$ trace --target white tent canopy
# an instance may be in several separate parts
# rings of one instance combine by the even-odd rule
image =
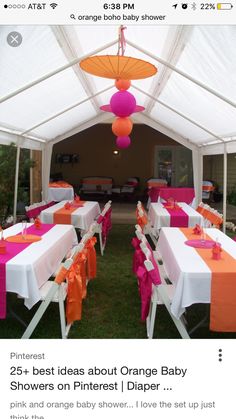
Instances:
[[[114,26],[79,26],[1,26],[0,31],[0,51],[1,55],[0,78],[0,143],[7,144],[14,142],[20,147],[43,150],[43,193],[46,198],[52,148],[54,144],[95,124],[106,121],[110,116],[100,110],[99,106],[109,103],[110,96],[116,91],[111,80],[92,76],[82,71],[79,66],[80,60],[86,56],[98,54],[117,54],[118,28]],[[134,93],[138,104],[145,106],[145,112],[135,115],[134,120],[148,125],[164,133],[193,151],[195,189],[197,198],[201,197],[202,159],[203,154],[212,154],[236,152],[236,109],[236,30],[234,26],[129,26],[125,33],[127,43],[125,55],[140,58],[150,62],[158,67],[158,73],[153,77],[133,82],[130,91]],[[19,47],[13,48],[6,43],[7,35],[13,30],[21,33],[23,41]]]

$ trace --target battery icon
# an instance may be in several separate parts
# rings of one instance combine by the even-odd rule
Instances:
[[[231,10],[233,7],[234,6],[230,3],[217,3],[217,10]]]

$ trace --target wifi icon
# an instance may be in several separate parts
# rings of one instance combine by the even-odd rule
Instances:
[[[53,10],[54,9],[59,5],[55,3],[51,3],[50,6],[50,8],[51,6]]]

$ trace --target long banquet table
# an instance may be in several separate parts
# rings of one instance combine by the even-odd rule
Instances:
[[[69,187],[65,188],[61,187],[49,187],[48,192],[48,200],[50,201],[54,201],[58,202],[64,200],[73,200],[74,196],[74,191],[73,187]]]
[[[78,208],[74,208],[74,210],[71,214],[71,220],[70,222],[73,226],[82,230],[88,230],[90,226],[94,220],[100,213],[100,208],[98,202],[94,201],[86,201],[83,206]],[[63,209],[67,201],[62,201],[48,208],[41,212],[40,217],[41,221],[44,223],[50,224],[54,223],[54,213],[59,210]],[[63,212],[66,214],[66,210]]]
[[[184,231],[192,229],[166,228],[161,229],[158,245],[159,251],[163,260],[165,270],[170,280],[175,285],[175,290],[171,306],[171,312],[177,319],[184,313],[185,308],[195,303],[210,303],[212,296],[212,276],[213,272],[208,265],[212,262],[212,249],[204,249],[204,258],[195,250],[198,250],[185,244],[187,239]],[[236,270],[234,262],[231,266],[225,266],[223,256],[222,261],[214,261],[216,270],[226,278],[231,275],[231,280],[233,277],[233,283],[224,280],[222,283],[222,292],[226,286],[230,291],[232,286],[232,296],[229,297],[234,300],[234,307],[229,305],[229,322],[231,331],[235,331],[235,311],[236,275]],[[216,240],[221,244],[223,249],[233,261],[236,259],[236,246],[234,241],[216,228],[211,228],[203,230],[212,240]],[[234,323],[231,322],[231,314],[234,315]]]
[[[191,207],[184,202],[179,202],[178,205],[184,212],[176,210],[172,212],[172,215],[168,209],[161,203],[151,203],[148,213],[151,224],[154,228],[158,230],[163,227],[170,227],[173,217],[175,217],[175,220],[179,227],[181,226],[185,226],[183,222],[186,221],[188,227],[193,227],[198,223],[201,227],[203,224],[203,218],[201,214],[200,214]],[[185,219],[182,218],[185,213]]]
[[[175,200],[180,202],[184,202],[188,204],[190,204],[194,201],[195,195],[194,188],[184,188],[164,187],[152,187],[148,193],[150,198],[151,202],[157,202],[163,200],[167,201],[169,198],[173,198]]]
[[[25,306],[29,309],[40,300],[40,296],[39,289],[50,277],[58,268],[62,260],[71,248],[78,243],[76,232],[73,226],[69,225],[55,225],[43,235],[41,240],[31,244],[15,256],[6,262],[6,291],[19,294],[24,300]],[[21,222],[4,230],[4,238],[21,233],[22,229]],[[27,227],[34,226],[28,222]],[[0,263],[3,258],[0,256]],[[6,252],[10,252],[10,248]]]

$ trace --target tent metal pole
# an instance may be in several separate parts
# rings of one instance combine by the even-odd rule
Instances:
[[[158,103],[177,114],[191,123],[196,126],[203,130],[215,138],[221,141],[222,142],[224,142],[222,138],[213,133],[206,128],[190,118],[186,116],[182,113],[171,107],[165,103],[146,92],[136,86],[132,85],[133,89],[134,88],[143,94],[149,97]]]
[[[42,125],[43,125],[52,120],[75,108],[75,107],[79,106],[84,103],[85,103],[91,99],[113,88],[115,86],[113,85],[112,85],[86,98],[81,101],[76,103],[52,116],[46,119],[34,126],[21,133],[21,135],[24,135],[32,131]]]
[[[34,177],[33,174],[33,167],[30,167],[30,203],[31,205],[34,201],[33,200],[33,191],[34,187],[33,182]],[[33,160],[33,151],[34,150],[30,149],[30,159]]]
[[[0,132],[2,132],[6,134],[14,135],[16,137],[23,134],[20,134],[18,131],[16,132],[7,128],[0,127]],[[25,136],[25,139],[29,139],[29,140],[42,143],[46,143],[46,140],[42,139],[33,138],[30,136]],[[16,141],[15,139],[14,143]]]
[[[200,147],[209,147],[216,146],[216,143],[212,144],[211,143],[209,144],[205,142],[207,141],[199,143],[198,143]],[[223,140],[223,142],[224,144],[228,144],[236,142],[236,138],[235,140]],[[228,136],[224,138],[230,137]]]
[[[223,231],[225,234],[226,230],[226,223],[227,199],[227,152],[226,145],[224,145],[224,149],[223,164]]]
[[[58,26],[59,25],[50,27],[63,53],[69,62],[74,59],[79,55],[83,53],[83,52],[79,46],[80,43],[75,30],[73,27],[70,27],[70,32],[74,40],[76,40],[77,48],[77,54],[75,50],[68,40],[68,36],[64,27]],[[96,99],[92,98],[93,89],[91,84],[86,73],[78,66],[73,66],[72,69],[75,75],[79,81],[82,85],[87,95],[91,96],[91,102],[97,114],[99,108],[99,104]]]
[[[232,101],[218,92],[199,81],[195,79],[186,73],[180,70],[179,69],[168,62],[162,59],[151,53],[145,49],[138,46],[134,43],[126,39],[126,43],[132,47],[138,50],[158,62],[168,67],[173,71],[197,85],[225,102],[230,105],[234,107],[236,107],[236,103]]]
[[[191,150],[198,150],[198,147],[187,139],[183,137],[179,134],[172,130],[168,127],[154,120],[147,115],[140,112],[134,115],[133,119],[137,121],[138,122],[145,124],[153,128],[158,131],[171,138],[182,145]]]
[[[16,161],[15,174],[15,179],[14,196],[13,213],[13,220],[14,224],[16,223],[16,219],[17,205],[18,187],[19,169],[20,151],[20,145],[17,145]]]
[[[99,123],[102,123],[107,120],[111,118],[110,117],[107,112],[101,112],[100,114],[95,116],[95,117],[84,122],[63,134],[49,141],[48,144],[52,144],[53,145],[84,130],[90,128],[90,127]]]
[[[37,79],[20,88],[13,92],[1,98],[0,99],[0,103],[2,103],[24,91],[40,83],[57,74],[73,66],[78,63],[82,60],[92,55],[94,55],[114,45],[118,43],[117,38],[116,40],[109,43],[89,53],[75,59],[71,61],[65,65],[60,67],[53,71],[48,73],[45,75]]]

